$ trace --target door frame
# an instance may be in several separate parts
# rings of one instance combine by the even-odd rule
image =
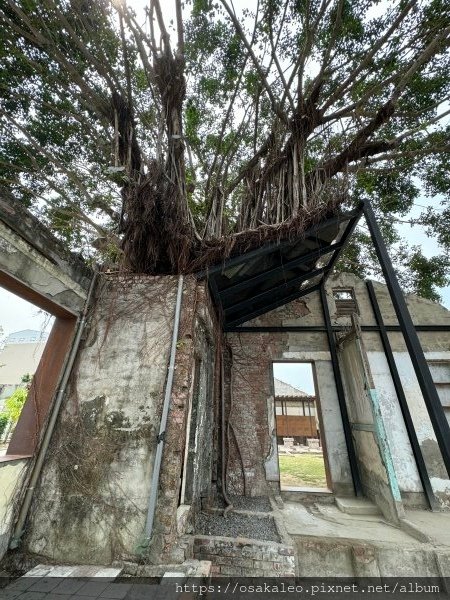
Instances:
[[[271,388],[273,400],[273,410],[275,426],[275,440],[277,439],[276,422],[276,402],[274,382],[274,364],[282,363],[289,364],[309,364],[311,367],[315,392],[316,406],[316,414],[318,419],[321,443],[323,451],[323,456],[326,480],[328,490],[333,491],[333,486],[328,458],[328,452],[326,440],[326,434],[323,423],[320,394],[319,393],[318,380],[316,368],[315,364],[316,360],[298,359],[282,359],[280,360],[274,359],[270,361],[271,383]],[[276,441],[276,451],[278,467],[278,472],[280,473],[278,448],[278,444]],[[305,488],[299,487],[295,490],[301,492],[306,488],[306,485]],[[281,484],[279,478],[279,485],[281,491]],[[323,488],[317,488],[320,490]]]

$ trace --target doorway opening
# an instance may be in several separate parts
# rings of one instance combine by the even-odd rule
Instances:
[[[76,324],[76,316],[0,270],[0,463],[32,456],[38,446],[51,403],[55,394],[61,371],[72,342]]]
[[[5,455],[16,425],[20,417],[33,381],[34,375],[43,354],[53,321],[51,315],[0,286],[0,436],[0,457]]]
[[[274,362],[273,367],[273,378],[274,388],[276,429],[280,478],[280,489],[285,490],[303,491],[307,490],[320,491],[330,491],[330,481],[328,470],[326,452],[324,446],[322,422],[314,366],[313,362]]]

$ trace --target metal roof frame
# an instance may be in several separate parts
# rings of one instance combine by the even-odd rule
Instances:
[[[332,270],[349,240],[363,212],[362,203],[358,208],[321,221],[296,238],[269,242],[254,250],[235,256],[209,268],[201,273],[197,274],[198,279],[206,277],[225,331],[226,331],[272,310],[319,289]]]

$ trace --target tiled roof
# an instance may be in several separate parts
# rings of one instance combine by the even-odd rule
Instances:
[[[280,396],[285,397],[308,397],[307,393],[295,387],[276,378],[274,378],[275,396],[280,397]]]

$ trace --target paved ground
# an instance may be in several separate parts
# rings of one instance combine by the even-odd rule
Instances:
[[[74,578],[63,578],[47,577],[39,578],[24,577],[17,580],[5,588],[0,590],[0,597],[5,600],[131,600],[175,599],[179,596],[176,589],[176,580],[160,585],[156,580],[153,584],[135,583],[113,582],[104,578],[97,578],[89,580]]]

